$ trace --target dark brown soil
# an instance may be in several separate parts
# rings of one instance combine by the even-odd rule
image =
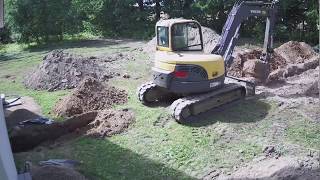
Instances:
[[[262,50],[260,49],[255,49],[253,50],[252,50],[240,53],[238,55],[234,60],[234,62],[229,69],[228,72],[229,75],[237,77],[245,77],[246,75],[244,71],[243,72],[244,63],[249,60],[255,60],[259,59],[262,53]],[[279,68],[284,67],[288,64],[287,63],[285,59],[277,53],[275,51],[271,56],[270,63],[269,61],[270,66],[270,70],[273,71]]]
[[[98,112],[91,112],[79,115],[78,115],[66,120],[63,122],[58,122],[48,125],[30,125],[22,127],[18,126],[12,129],[9,133],[10,141],[13,152],[20,152],[27,151],[35,147],[43,142],[50,140],[54,140],[62,136],[75,131],[86,126],[96,118]]]
[[[134,114],[131,110],[126,109],[120,110],[115,110],[108,109],[101,111],[96,111],[90,112],[75,116],[62,122],[56,122],[52,124],[48,125],[30,125],[22,127],[17,126],[10,131],[9,135],[12,148],[12,151],[16,153],[30,150],[43,143],[49,141],[53,141],[59,138],[69,134],[82,135],[86,135],[99,138],[103,137],[110,136],[124,132],[135,119]]]
[[[73,169],[64,167],[54,166],[42,166],[44,167],[33,168],[32,171],[32,179],[35,180],[86,180],[85,176],[84,176],[78,172]]]
[[[130,124],[134,121],[134,114],[131,110],[125,109],[121,110],[104,110],[99,112],[95,120],[89,124],[89,130],[87,130],[87,134],[90,136],[97,137],[102,137],[111,136],[115,134],[118,134],[126,130]]]
[[[105,86],[96,79],[92,78],[85,78],[80,84],[70,95],[64,98],[59,102],[57,104],[54,108],[54,114],[58,116],[66,117],[70,117],[77,114],[81,114],[87,112],[95,110],[102,110],[111,108],[114,104],[122,104],[127,102],[127,94],[124,90],[120,90],[114,87],[109,86]]]
[[[18,109],[10,113],[8,117],[6,117],[6,122],[8,130],[12,129],[13,127],[17,125],[21,122],[27,120],[35,119],[40,117],[39,115],[32,112],[26,109]]]
[[[128,60],[132,58],[127,55],[122,53],[118,53],[101,57],[85,57],[64,52],[63,50],[54,50],[48,54],[44,57],[42,63],[34,71],[27,75],[24,81],[25,86],[32,89],[39,90],[44,90],[53,91],[63,89],[69,89],[77,87],[80,81],[87,77],[92,77],[97,79],[101,82],[104,82],[120,73],[115,64],[112,63],[115,61],[124,60]]]

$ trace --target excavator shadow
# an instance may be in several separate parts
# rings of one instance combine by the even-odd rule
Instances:
[[[236,123],[254,123],[262,120],[267,116],[270,109],[271,109],[271,105],[257,98],[251,99],[241,100],[224,105],[220,107],[201,114],[196,116],[193,116],[188,119],[182,124],[186,126],[197,127],[209,126],[217,122]]]

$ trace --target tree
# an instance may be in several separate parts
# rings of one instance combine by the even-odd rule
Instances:
[[[144,4],[143,0],[137,0],[137,1],[140,11],[143,11],[144,9]]]
[[[8,23],[9,27],[14,33],[18,35],[18,40],[25,42],[37,41],[39,43],[42,41],[48,42],[46,41],[57,39],[62,40],[64,34],[77,32],[79,22],[77,16],[72,9],[72,5],[70,0],[57,0],[53,1],[47,0],[9,0],[7,6]]]

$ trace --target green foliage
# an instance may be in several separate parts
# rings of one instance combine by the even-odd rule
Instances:
[[[279,25],[277,31],[278,35],[277,37],[286,40],[288,39],[302,41],[306,41],[314,44],[318,42],[318,32],[317,27],[319,14],[318,9],[319,9],[319,5],[317,0],[308,0],[310,1],[304,0],[285,0],[280,2],[280,9],[278,14],[279,18],[277,19]]]
[[[101,10],[98,15],[98,26],[101,30],[105,36],[123,36],[127,37],[134,36],[138,32],[142,33],[151,28],[150,27],[146,20],[147,15],[146,12],[141,12],[133,6],[137,2],[134,0],[124,0],[120,1],[114,0],[106,0]]]
[[[92,0],[90,1],[84,0],[6,0],[6,20],[9,31],[4,34],[8,37],[25,42],[57,40],[61,40],[64,35],[72,35],[80,33],[92,34],[97,36],[114,37],[145,38],[152,36],[154,33],[154,24],[159,18],[161,10],[167,13],[173,18],[183,17],[197,20],[203,25],[211,28],[220,33],[228,16],[228,14],[236,0],[130,0]],[[318,2],[315,0],[282,0],[277,18],[276,39],[281,41],[292,40],[305,41],[314,44],[318,42],[318,33],[317,29],[318,19]],[[250,18],[242,24],[241,35],[247,37],[258,37],[258,39],[262,39],[264,35],[265,21],[263,18]]]
[[[79,31],[79,20],[77,15],[73,9],[71,5],[71,1],[67,0],[57,0],[53,1],[45,0],[9,0],[7,3],[7,21],[10,28],[16,35],[18,41],[27,42],[37,41],[37,42],[53,40],[62,40],[65,33],[74,33]]]

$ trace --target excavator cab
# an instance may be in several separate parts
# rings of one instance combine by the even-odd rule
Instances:
[[[203,44],[201,28],[200,24],[198,22],[190,20],[185,20],[179,19],[180,21],[177,20],[176,23],[172,23],[171,25],[168,23],[160,22],[158,23],[156,28],[157,36],[157,50],[172,51],[202,51],[203,49]]]
[[[156,25],[157,44],[155,58],[155,64],[153,68],[153,78],[155,84],[177,94],[186,94],[204,92],[209,91],[223,84],[224,76],[224,62],[222,56],[211,54],[205,54],[203,51],[203,42],[201,26],[197,21],[182,19],[171,19],[167,20],[161,20]]]

